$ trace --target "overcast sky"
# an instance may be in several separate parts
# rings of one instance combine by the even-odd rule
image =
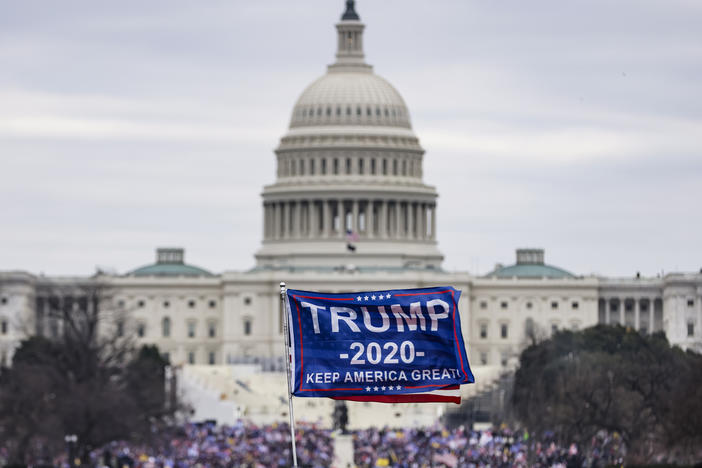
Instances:
[[[698,0],[589,0],[575,1],[359,0],[356,8],[366,25],[365,44],[367,61],[397,88],[409,106],[415,132],[425,149],[425,181],[439,189],[438,235],[446,269],[485,274],[498,262],[513,263],[516,247],[545,247],[547,262],[580,274],[626,275],[699,270],[702,265],[702,3]],[[97,265],[123,272],[153,261],[156,246],[186,247],[186,261],[216,272],[249,269],[261,241],[261,188],[274,181],[274,149],[286,129],[296,97],[334,60],[336,23],[343,9],[343,0],[288,1],[71,1],[10,0],[0,3],[0,270],[17,269],[49,274],[91,274]]]

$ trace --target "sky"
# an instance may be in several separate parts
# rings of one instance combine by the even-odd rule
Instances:
[[[675,271],[698,272],[702,264],[702,3],[697,0],[534,0],[475,1],[463,0],[358,0],[356,8],[366,26],[364,44],[367,61],[399,90],[409,107],[414,130],[425,150],[424,180],[438,189],[438,238],[446,270],[486,274],[498,263],[511,264],[517,247],[544,247],[547,262],[581,275],[650,276]],[[343,10],[343,0],[251,1],[124,0],[119,2],[25,0],[0,2],[0,269],[57,275],[90,275],[98,267],[123,273],[153,261],[156,246],[185,247],[187,262],[216,272],[251,269],[262,238],[261,188],[275,179],[274,149],[287,128],[292,108],[300,93],[335,60],[335,26]]]

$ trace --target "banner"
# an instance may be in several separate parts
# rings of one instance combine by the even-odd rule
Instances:
[[[332,294],[288,289],[285,302],[289,321],[291,364],[291,393],[300,397],[327,397],[367,401],[416,401],[405,396],[426,393],[440,394],[456,390],[457,385],[475,382],[468,361],[462,336],[458,302],[461,292],[451,287],[428,288]],[[420,397],[417,401],[438,401]]]

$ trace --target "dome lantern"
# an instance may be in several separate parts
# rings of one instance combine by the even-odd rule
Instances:
[[[328,67],[330,71],[338,70],[345,71],[370,71],[371,66],[365,63],[365,59],[363,51],[363,32],[365,25],[361,22],[359,17],[354,8],[354,0],[346,1],[346,10],[343,14],[340,22],[336,24],[337,34],[337,45],[336,62]]]

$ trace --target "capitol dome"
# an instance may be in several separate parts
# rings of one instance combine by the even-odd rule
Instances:
[[[309,126],[328,125],[378,125],[410,128],[409,114],[404,100],[395,88],[385,79],[375,74],[369,68],[361,68],[356,71],[336,71],[332,67],[329,72],[315,81],[304,90],[294,106],[290,128]]]
[[[439,269],[443,257],[437,248],[436,231],[436,189],[422,181],[424,151],[412,129],[407,106],[398,91],[386,80],[373,72],[373,67],[365,62],[363,50],[363,31],[365,26],[356,12],[354,0],[347,0],[345,11],[336,26],[337,46],[336,59],[323,76],[311,83],[300,95],[293,109],[289,128],[275,150],[277,166],[275,183],[265,186],[263,193],[263,246],[256,254],[257,268],[327,271],[339,269],[401,271],[407,269]]]

